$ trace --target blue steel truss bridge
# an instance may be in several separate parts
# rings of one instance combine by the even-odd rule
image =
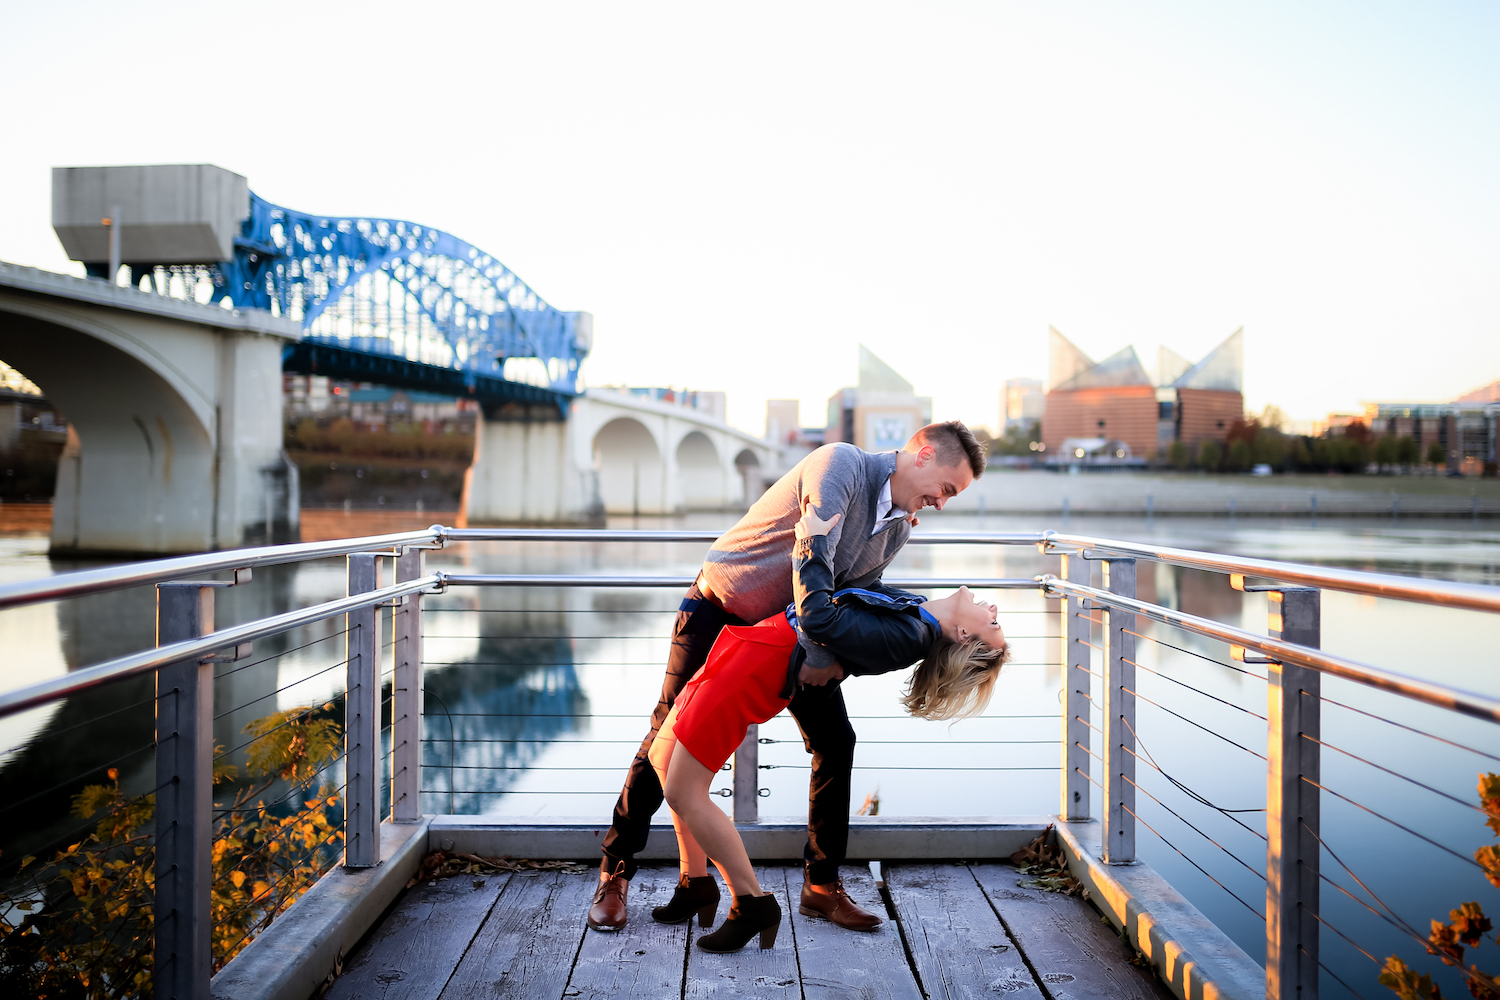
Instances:
[[[249,190],[245,178],[214,166],[60,168],[54,172],[54,227],[72,258],[82,261],[91,276],[106,278],[128,264],[135,285],[147,278],[160,294],[207,303],[265,310],[300,324],[303,337],[283,350],[283,370],[475,398],[489,409],[507,404],[564,406],[578,391],[578,368],[592,345],[591,315],[557,310],[494,256],[447,232],[412,222],[388,218],[320,216],[276,205]]]

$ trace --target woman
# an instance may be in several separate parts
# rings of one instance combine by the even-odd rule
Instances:
[[[1009,651],[993,605],[980,603],[964,588],[948,597],[928,602],[914,595],[860,590],[835,591],[827,536],[841,515],[824,522],[809,505],[797,525],[793,556],[794,606],[753,626],[725,628],[698,674],[681,691],[650,749],[650,759],[662,783],[679,842],[680,882],[670,903],[653,911],[654,919],[674,924],[698,914],[701,926],[711,927],[719,899],[718,887],[706,869],[711,856],[735,900],[723,927],[698,939],[705,951],[738,951],[758,932],[762,949],[773,946],[782,913],[775,897],[762,891],[733,822],[710,798],[710,783],[753,724],[769,720],[790,702],[805,654],[797,632],[836,655],[839,669],[855,674],[886,673],[922,658],[902,698],[911,715],[928,719],[960,719],[984,710]]]

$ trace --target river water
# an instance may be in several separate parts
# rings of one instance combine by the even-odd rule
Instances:
[[[667,590],[452,590],[426,601],[425,811],[605,819],[659,689],[667,636],[680,594]],[[1258,960],[1263,960],[1263,866],[1266,686],[1262,668],[1231,663],[1226,647],[1153,624],[1139,643],[1139,854]],[[1423,934],[1430,918],[1489,892],[1467,855],[1492,839],[1472,806],[1477,773],[1500,764],[1500,733],[1494,727],[1329,678],[1325,682],[1322,830],[1324,873],[1373,906],[1340,862]],[[994,594],[1016,653],[985,716],[952,725],[905,719],[896,702],[905,674],[849,680],[842,688],[859,737],[853,805],[878,795],[880,816],[1000,816],[1056,813],[1059,794],[1059,605],[1030,592]],[[919,531],[1023,531],[1053,528],[1239,554],[1491,584],[1500,583],[1500,530],[1462,520],[1105,518],[1005,517],[948,514],[927,517]],[[151,791],[151,685],[141,679],[0,722],[0,800],[12,821],[0,858],[12,859],[72,833],[67,797],[113,763],[129,791]],[[1340,655],[1450,685],[1500,695],[1496,658],[1500,618],[1324,592],[1323,647]],[[0,613],[3,685],[17,687],[153,644],[153,593],[141,589]],[[339,697],[344,639],[336,622],[257,644],[251,660],[218,669],[216,741],[239,761],[245,724],[270,712]],[[704,545],[518,543],[457,546],[429,556],[429,565],[480,572],[693,574]],[[1141,563],[1140,597],[1263,633],[1268,606],[1263,595],[1233,592],[1221,576]],[[259,570],[252,586],[218,591],[220,626],[342,596],[343,561]],[[1056,569],[1032,547],[912,546],[889,571],[894,576],[1021,577]],[[784,714],[761,728],[762,817],[805,816],[807,759],[793,722]],[[1377,958],[1397,951],[1412,962],[1421,948],[1337,890],[1324,886],[1323,917]],[[0,537],[0,580],[31,578],[78,567],[48,559],[42,536]],[[1378,994],[1372,962],[1332,933],[1323,934],[1323,962],[1367,996]],[[673,519],[624,519],[613,526],[722,528],[731,517],[705,514]]]

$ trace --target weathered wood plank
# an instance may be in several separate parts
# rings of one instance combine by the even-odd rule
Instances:
[[[585,916],[598,880],[596,876],[543,871],[537,874],[519,873],[513,876],[491,910],[490,916],[470,945],[441,995],[441,1000],[537,1000],[541,998],[561,998],[585,927]]]
[[[789,910],[801,970],[804,1000],[855,997],[865,1000],[922,1000],[922,995],[905,955],[898,928],[889,920],[873,932],[857,932],[838,927],[825,919],[803,916],[797,911],[802,881],[799,872],[788,875],[787,888],[792,904]],[[867,869],[849,866],[844,869],[844,883],[851,897],[861,905],[884,915],[884,904]]]
[[[885,869],[885,879],[921,983],[929,998],[950,1000],[1013,995],[1019,1000],[1037,1000],[1045,995],[1028,969],[1017,945],[1006,931],[966,865],[940,864],[905,864]]]
[[[740,952],[728,954],[713,954],[696,947],[697,938],[708,931],[698,928],[695,922],[692,928],[692,945],[689,949],[685,997],[695,1000],[747,997],[759,998],[800,997],[797,957],[788,918],[787,872],[796,870],[778,866],[757,866],[756,875],[764,890],[776,896],[782,908],[783,916],[775,946],[767,950],[760,950],[758,939],[754,939]],[[721,900],[716,927],[722,924],[733,902],[720,882],[725,898]],[[801,878],[799,873],[794,880],[800,893]]]
[[[631,881],[628,896],[628,923],[622,931],[610,933],[587,932],[565,991],[569,1000],[592,1000],[596,998],[637,997],[655,999],[681,996],[685,954],[689,933],[687,924],[667,925],[652,920],[651,909],[669,902],[679,877],[677,867],[641,867]]]
[[[456,965],[479,930],[511,875],[503,873],[497,875],[448,877],[412,887],[353,956],[329,992],[326,1000],[434,1000],[441,994]]]
[[[1019,948],[1055,1000],[1084,1000],[1091,997],[1112,1000],[1169,1000],[1172,996],[1150,970],[1130,965],[1117,933],[1082,899],[1020,887],[1017,883],[1025,879],[1011,865],[979,864],[969,866]]]

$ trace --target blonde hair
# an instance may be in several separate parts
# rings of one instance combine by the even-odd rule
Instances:
[[[911,715],[933,721],[965,718],[982,713],[990,700],[1000,669],[1011,657],[1010,646],[992,647],[977,636],[958,643],[942,636],[913,673],[902,697],[902,704]]]

